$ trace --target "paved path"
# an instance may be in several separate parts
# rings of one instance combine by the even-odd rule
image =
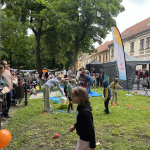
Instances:
[[[143,95],[144,97],[146,92],[143,90],[130,90],[129,92],[138,94],[139,95]],[[150,91],[148,91],[148,95],[150,96]]]

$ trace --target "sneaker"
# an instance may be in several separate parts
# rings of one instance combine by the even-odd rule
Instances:
[[[7,116],[4,117],[6,118],[13,118],[9,115]]]
[[[109,114],[109,112],[106,112],[106,114]]]
[[[71,113],[70,110],[65,113]]]
[[[110,104],[113,105],[113,103]]]
[[[119,105],[116,101],[115,104]]]

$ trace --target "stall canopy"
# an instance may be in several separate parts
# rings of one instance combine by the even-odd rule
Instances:
[[[94,60],[90,63],[86,65],[87,70],[91,73],[92,66],[93,67],[94,67],[97,74],[99,72],[99,68],[103,68],[103,63],[100,62],[95,59],[96,60]]]
[[[121,80],[120,79],[119,84],[125,89],[132,89],[133,87],[134,81],[135,79],[136,65],[150,64],[150,60],[146,60],[137,58],[129,55],[125,53],[126,65],[128,85],[127,82],[127,81]],[[111,61],[107,63],[104,63],[103,66],[104,74],[109,77],[109,83],[111,83],[114,79],[115,78],[119,76],[118,73],[117,61],[115,60],[113,61]]]

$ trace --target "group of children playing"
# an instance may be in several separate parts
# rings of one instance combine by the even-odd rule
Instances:
[[[69,103],[68,107],[68,111],[69,113],[72,108],[73,110],[73,103],[76,104],[77,104],[77,112],[76,123],[69,128],[69,132],[71,132],[75,130],[76,128],[77,133],[79,136],[79,138],[75,150],[86,150],[84,149],[96,150],[96,146],[95,133],[93,121],[92,108],[90,105],[89,96],[88,90],[80,85],[81,81],[77,84],[75,79],[72,79],[70,82],[67,78],[63,81],[60,80],[60,78],[57,84],[56,85],[56,80],[52,82],[53,79],[50,80],[45,83],[45,87],[43,87],[43,92],[48,93],[50,92],[51,88],[58,85],[60,81],[63,82],[64,86],[64,91],[66,98],[68,95]],[[112,88],[113,96],[111,103],[112,104],[113,104],[113,100],[115,96],[115,104],[117,104],[118,106],[117,99],[117,87],[122,88],[119,84],[119,80],[116,78],[110,85],[109,87],[108,82],[108,80],[104,80],[103,82],[104,90],[104,98],[105,110],[106,114],[109,114],[109,110],[108,107],[109,101],[111,98],[111,92],[110,88]],[[48,103],[44,103],[45,110],[48,105],[49,107],[49,103]],[[47,95],[48,97],[48,102],[49,102],[49,94]],[[46,98],[44,95],[44,102]],[[50,89],[50,90],[48,90],[48,86]],[[62,95],[64,96],[63,92]]]
[[[104,102],[105,108],[104,112],[106,112],[106,114],[109,114],[109,109],[108,108],[110,98],[111,99],[111,105],[115,105],[113,103],[114,97],[115,99],[115,104],[118,105],[117,98],[118,92],[118,88],[124,89],[119,85],[119,81],[118,78],[113,79],[115,80],[110,84],[110,87],[108,84],[108,80],[104,80],[103,82],[104,90]],[[111,88],[112,90],[113,95],[112,100],[111,98]]]
[[[77,133],[79,136],[79,138],[76,146],[76,150],[84,150],[88,148],[90,148],[90,150],[95,150],[96,148],[95,137],[95,133],[93,121],[92,109],[90,105],[89,96],[88,92],[86,88],[79,86],[80,87],[76,87],[76,83],[75,79],[72,79],[70,83],[69,82],[68,80],[65,81],[64,86],[64,91],[68,97],[69,101],[68,112],[70,112],[70,109],[73,109],[73,103],[78,104],[77,109],[77,116],[76,123],[72,126],[69,129],[70,132],[74,131],[76,128]],[[112,88],[113,97],[111,101],[111,105],[113,105],[113,100],[115,97],[115,104],[118,105],[117,100],[118,91],[117,89],[118,87],[122,89],[124,89],[119,85],[119,81],[116,77],[109,87],[108,80],[104,80],[103,82],[104,90],[104,100],[105,110],[104,110],[106,114],[109,114],[109,108],[108,110],[109,101],[111,98],[111,90]]]

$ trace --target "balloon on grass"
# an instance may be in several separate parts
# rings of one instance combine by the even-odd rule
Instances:
[[[0,130],[0,148],[2,148],[6,147],[9,143],[11,139],[11,134],[8,130],[4,129]]]
[[[55,134],[55,136],[53,137],[58,138],[59,136],[59,134]]]

